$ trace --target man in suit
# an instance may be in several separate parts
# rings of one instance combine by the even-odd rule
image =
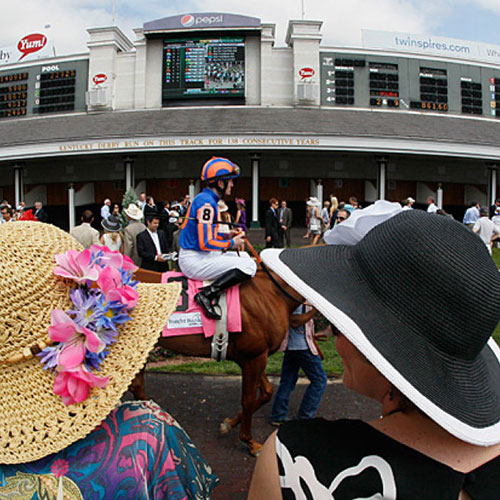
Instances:
[[[42,202],[38,201],[36,201],[34,205],[35,209],[34,215],[37,219],[38,221],[42,222],[46,222],[48,221],[48,217],[46,213],[43,209],[42,206]]]
[[[277,199],[271,198],[269,201],[270,206],[265,215],[265,228],[266,248],[281,248],[282,244],[281,243],[282,238],[280,237],[281,229],[279,223],[278,213],[277,212],[279,203]]]
[[[71,229],[70,234],[82,244],[85,248],[89,248],[93,244],[99,244],[99,232],[91,226],[91,225],[94,220],[93,212],[89,210],[85,210],[82,215],[81,220],[81,224]]]
[[[281,207],[279,210],[279,217],[282,233],[286,247],[290,247],[291,245],[290,229],[292,224],[292,213],[291,209],[287,207],[287,202],[283,199],[281,203]]]
[[[128,219],[129,223],[124,230],[124,254],[131,258],[136,266],[141,267],[142,259],[138,253],[137,242],[137,235],[146,230],[146,226],[140,221],[143,217],[143,212],[137,205],[133,203],[123,210]]]
[[[139,255],[142,259],[141,268],[158,272],[164,272],[168,271],[168,262],[161,255],[168,253],[169,248],[164,231],[158,230],[159,222],[159,215],[153,215],[146,220],[147,229],[137,235],[137,247]]]

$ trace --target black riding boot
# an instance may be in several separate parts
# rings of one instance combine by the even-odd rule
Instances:
[[[221,311],[218,303],[220,294],[225,290],[232,286],[242,282],[250,277],[249,275],[238,269],[231,269],[218,278],[210,285],[204,288],[194,296],[194,300],[204,309],[206,317],[213,319],[221,319]]]

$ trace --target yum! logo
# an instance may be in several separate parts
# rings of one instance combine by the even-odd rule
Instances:
[[[194,16],[190,14],[185,14],[181,19],[181,23],[183,27],[190,27],[194,25],[202,25],[223,24],[223,15],[205,16],[198,16],[194,17]]]
[[[38,33],[28,35],[23,38],[18,42],[17,49],[23,54],[19,60],[21,60],[29,54],[36,52],[42,49],[46,46],[47,42],[47,38],[45,35]]]
[[[95,85],[97,85],[105,83],[107,81],[107,77],[106,74],[101,74],[103,73],[94,75],[93,79],[92,79]]]

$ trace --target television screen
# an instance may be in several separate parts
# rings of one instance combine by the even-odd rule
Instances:
[[[196,98],[243,98],[245,93],[245,45],[243,37],[221,37],[217,38],[184,39],[180,40],[165,40],[163,52],[163,103],[173,100]]]

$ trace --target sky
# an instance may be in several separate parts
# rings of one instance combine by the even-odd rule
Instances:
[[[500,0],[254,0],[250,1],[221,0],[115,0],[116,10],[115,24],[112,22],[113,0],[22,0],[14,1],[0,0],[0,48],[15,46],[22,37],[31,33],[44,33],[54,43],[57,55],[87,52],[88,28],[118,25],[133,42],[136,38],[132,28],[142,27],[145,22],[173,15],[202,12],[221,12],[248,15],[261,18],[262,22],[276,24],[276,46],[284,46],[286,29],[290,19],[302,19],[302,7],[307,19],[322,21],[323,46],[361,46],[361,29],[368,29],[419,34],[428,34],[500,45]]]

